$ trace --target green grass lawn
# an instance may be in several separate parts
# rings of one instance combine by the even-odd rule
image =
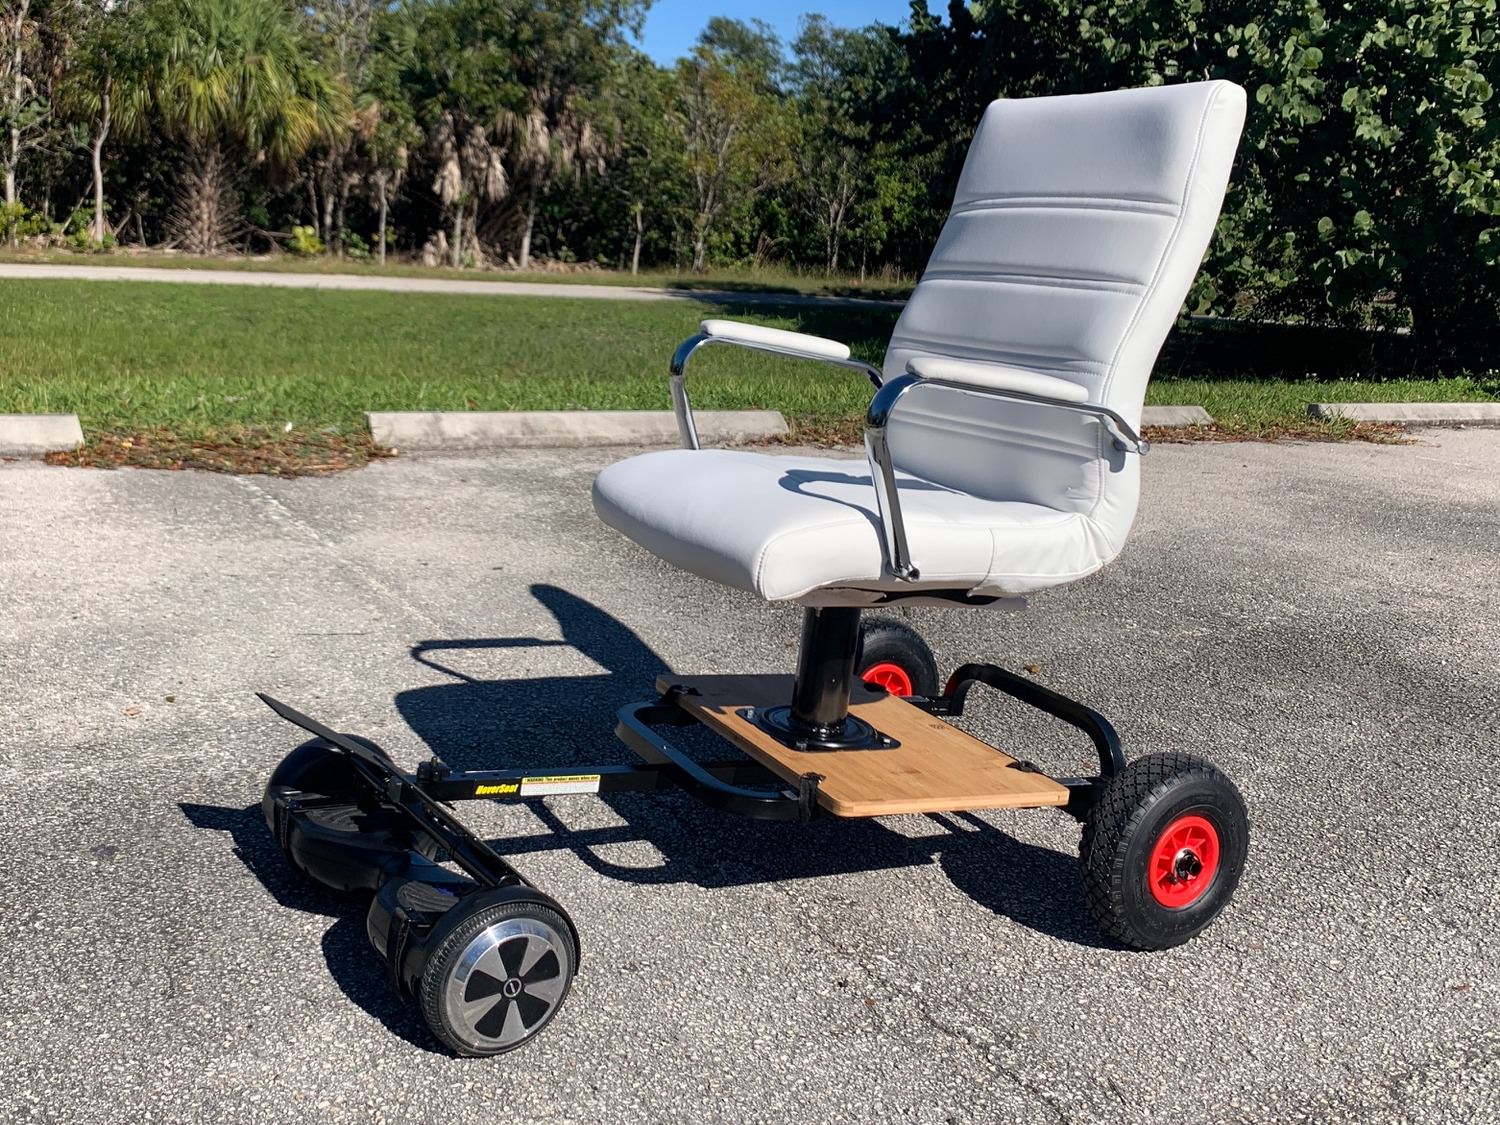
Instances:
[[[668,303],[260,289],[119,282],[5,281],[0,283],[0,412],[77,412],[90,436],[163,430],[188,440],[212,440],[235,427],[358,434],[365,410],[666,409],[668,355],[704,316],[727,316],[844,339],[864,359],[878,361],[897,313],[895,309],[780,309],[694,302]],[[852,434],[869,389],[856,373],[713,348],[695,359],[691,383],[695,404],[703,408],[776,408],[810,431]],[[1199,403],[1231,430],[1250,432],[1305,421],[1305,403],[1316,400],[1468,400],[1500,397],[1500,384],[1463,379],[1420,381],[1256,381],[1216,378],[1160,378],[1150,386],[1152,403]]]
[[[895,311],[794,309],[770,316],[766,309],[694,303],[580,300],[183,286],[120,282],[4,281],[0,283],[0,411],[75,411],[90,431],[164,426],[194,436],[230,425],[360,428],[364,410],[666,409],[669,405],[666,370],[671,351],[707,315],[747,316],[772,325],[840,335],[874,359],[894,319]],[[694,362],[692,387],[697,405],[724,408],[775,407],[794,415],[837,415],[858,411],[867,396],[858,375],[715,348]]]

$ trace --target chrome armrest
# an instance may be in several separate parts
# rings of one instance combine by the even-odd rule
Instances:
[[[1142,455],[1149,451],[1149,445],[1119,413],[1104,405],[1048,396],[1002,386],[980,386],[926,378],[914,373],[908,373],[883,384],[872,400],[866,417],[865,446],[876,493],[877,505],[888,563],[894,576],[903,580],[916,580],[920,574],[912,563],[900,507],[894,468],[887,439],[887,427],[890,416],[908,391],[921,386],[986,397],[1025,402],[1098,416],[1111,434],[1117,449]]]
[[[704,321],[704,328],[714,327],[717,331],[706,330],[682,342],[673,354],[670,366],[670,383],[672,402],[682,444],[685,448],[696,450],[700,447],[686,386],[686,373],[689,360],[700,347],[716,344],[724,344],[792,359],[816,361],[861,372],[867,376],[874,388],[880,389],[884,380],[876,367],[852,358],[839,358],[834,348],[840,347],[820,338],[776,330],[763,329],[759,332],[740,335],[733,332],[731,322]],[[805,350],[797,350],[798,337],[807,342]],[[752,329],[758,326],[737,326]]]

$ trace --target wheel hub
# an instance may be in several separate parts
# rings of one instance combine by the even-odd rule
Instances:
[[[877,686],[898,697],[909,697],[915,693],[912,679],[905,669],[893,662],[886,661],[875,664],[864,671],[861,678],[867,684]]]
[[[1199,901],[1214,883],[1219,864],[1220,844],[1217,830],[1211,822],[1202,816],[1190,814],[1177,818],[1167,825],[1158,838],[1148,861],[1147,881],[1152,898],[1159,904],[1170,909],[1181,909]]]
[[[1202,873],[1203,863],[1199,856],[1190,848],[1185,847],[1180,850],[1174,858],[1172,865],[1171,876],[1173,882],[1184,883],[1198,877]]]
[[[568,978],[565,945],[561,935],[541,921],[527,917],[503,920],[476,935],[460,955],[443,993],[448,1019],[455,1032],[475,1048],[489,1050],[508,1047],[534,1034],[548,1020],[564,995]]]

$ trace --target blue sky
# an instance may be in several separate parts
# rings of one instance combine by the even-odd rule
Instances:
[[[687,53],[701,30],[712,16],[720,15],[748,21],[756,17],[770,23],[787,43],[795,37],[800,16],[810,13],[821,13],[837,26],[857,27],[876,22],[895,24],[904,22],[910,11],[909,0],[655,0],[648,12],[642,43],[647,53],[659,63],[668,63]],[[946,10],[946,3],[939,5],[940,10]]]

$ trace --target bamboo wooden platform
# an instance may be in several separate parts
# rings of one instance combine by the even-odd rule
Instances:
[[[818,800],[830,813],[845,817],[1008,808],[1059,806],[1068,801],[1068,789],[1044,775],[1016,768],[1015,759],[897,697],[857,689],[850,711],[901,743],[897,749],[819,752],[800,752],[785,746],[738,713],[741,709],[779,706],[791,700],[792,676],[661,676],[658,691],[680,684],[697,690],[680,698],[682,707],[785,780],[795,784],[805,773],[819,774]]]

